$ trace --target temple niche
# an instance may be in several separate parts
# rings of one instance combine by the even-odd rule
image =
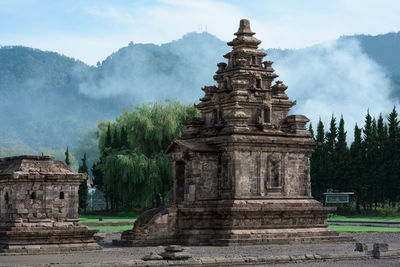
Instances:
[[[102,248],[95,241],[94,236],[99,230],[90,230],[85,226],[79,224],[78,213],[78,205],[79,201],[78,190],[80,184],[88,175],[74,172],[63,162],[54,160],[48,156],[15,156],[17,157],[0,158],[0,252],[7,253],[39,253],[84,250],[97,250]]]
[[[258,49],[260,42],[251,30],[249,20],[240,20],[240,25],[235,38],[227,44],[232,47],[232,51],[223,56],[228,61],[216,64],[218,68],[214,76],[217,86],[207,86],[202,89],[205,94],[196,106],[203,116],[187,121],[187,130],[180,138],[172,142],[165,153],[172,158],[174,169],[174,202],[170,207],[150,210],[142,215],[135,223],[133,230],[125,231],[119,240],[114,240],[114,244],[128,246],[177,244],[201,245],[275,244],[299,242],[345,241],[346,237],[339,237],[337,233],[327,227],[327,214],[333,211],[312,198],[310,184],[310,159],[315,143],[306,127],[308,120],[304,115],[289,115],[289,109],[297,103],[288,98],[285,92],[288,87],[281,81],[274,81],[278,76],[274,71],[271,61],[264,61],[265,53]]]

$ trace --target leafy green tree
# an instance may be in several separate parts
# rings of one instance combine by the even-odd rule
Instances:
[[[158,103],[137,106],[133,112],[124,111],[113,123],[103,122],[98,125],[99,147],[102,156],[93,170],[95,184],[101,184],[101,190],[109,196],[111,207],[115,209],[139,205],[143,207],[158,206],[167,202],[173,181],[171,160],[164,155],[165,150],[173,139],[181,135],[185,128],[183,123],[186,119],[199,116],[199,112],[192,106],[186,106],[168,101],[164,103]],[[112,136],[116,136],[118,131],[120,137],[120,142],[112,144]]]
[[[116,149],[120,148],[121,145],[120,140],[120,132],[118,131],[118,127],[114,127],[113,135],[112,140],[112,148]]]
[[[127,134],[126,127],[123,126],[121,129],[121,135],[120,139],[121,141],[120,145],[121,143],[121,148],[125,148],[125,150],[128,146],[128,138]]]
[[[108,124],[105,140],[103,152],[106,153],[111,149],[112,145],[112,140],[111,125],[109,122]]]

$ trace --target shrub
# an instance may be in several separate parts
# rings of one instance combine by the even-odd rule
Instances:
[[[328,215],[328,219],[331,219],[335,217],[336,215],[333,213],[329,213]]]
[[[118,217],[136,217],[138,214],[138,212],[134,211],[122,211],[118,213]]]
[[[122,211],[118,213],[118,217],[127,217],[127,213],[124,211]]]
[[[136,211],[130,211],[127,213],[127,217],[136,217],[137,215]]]
[[[349,205],[337,204],[336,207],[337,207],[336,214],[338,215],[345,216],[349,216],[354,214],[354,212],[351,206]]]
[[[387,205],[388,206],[382,207],[378,207],[376,210],[378,214],[378,216],[383,217],[393,217],[397,216],[398,212],[397,208],[393,207],[391,207]]]

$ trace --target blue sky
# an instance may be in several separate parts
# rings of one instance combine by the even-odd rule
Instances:
[[[376,34],[400,31],[400,0],[338,0],[334,1],[314,0],[301,1],[297,0],[250,0],[246,1],[232,0],[120,0],[114,1],[92,0],[0,0],[0,45],[23,45],[58,52],[81,60],[92,65],[132,41],[136,43],[163,43],[178,39],[187,32],[206,30],[223,40],[229,41],[237,29],[239,20],[244,17],[250,19],[253,30],[262,41],[262,48],[297,48],[309,46],[313,44],[336,39],[342,35],[361,34]]]

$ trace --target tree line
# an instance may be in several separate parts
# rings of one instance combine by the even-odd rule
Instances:
[[[338,126],[334,115],[330,122],[329,129],[325,131],[324,125],[320,119],[315,134],[311,124],[309,129],[317,145],[311,157],[311,166],[310,170],[312,186],[312,193],[315,198],[322,201],[323,193],[330,189],[345,192],[354,191],[357,211],[362,207],[370,210],[386,204],[392,206],[400,200],[400,130],[398,114],[394,108],[385,120],[381,113],[378,118],[373,117],[367,112],[365,119],[364,126],[360,127],[356,124],[354,128],[354,139],[350,146],[346,143],[347,134],[344,128],[345,121],[341,116]]]
[[[163,103],[145,104],[138,106],[132,111],[126,111],[114,121],[103,121],[98,124],[97,136],[100,153],[99,160],[92,166],[93,182],[97,190],[103,192],[108,209],[117,210],[125,210],[133,207],[150,208],[165,204],[169,201],[173,180],[171,160],[163,154],[165,150],[172,140],[180,136],[184,130],[184,121],[189,118],[199,116],[199,111],[192,106],[167,101]],[[388,204],[392,206],[400,200],[400,124],[397,112],[395,107],[386,119],[380,113],[378,120],[367,113],[363,127],[354,126],[354,138],[351,144],[347,145],[347,134],[343,117],[338,122],[333,115],[329,127],[326,131],[323,122],[319,121],[315,133],[311,123],[309,129],[317,145],[311,157],[311,164],[310,171],[313,197],[323,202],[323,193],[332,190],[355,193],[356,206],[359,211],[361,207],[367,210]],[[81,196],[80,206],[83,210],[87,196],[84,183],[81,187],[79,192]],[[85,154],[78,172],[88,172]]]

